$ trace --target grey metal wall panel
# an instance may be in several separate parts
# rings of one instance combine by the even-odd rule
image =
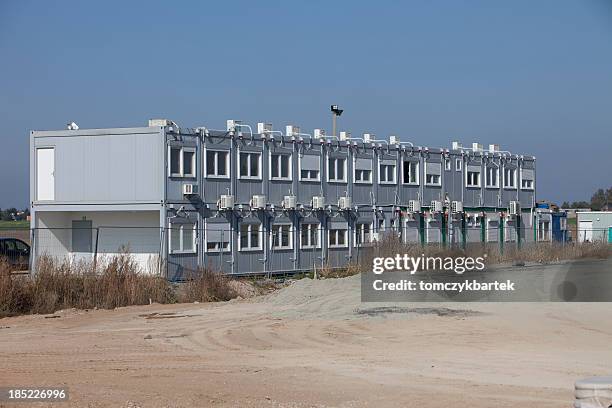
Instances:
[[[55,166],[55,202],[86,203],[141,202],[161,202],[164,196],[163,187],[165,177],[164,170],[164,159],[165,149],[161,133],[152,129],[147,133],[135,133],[62,136],[41,136],[34,132],[34,148],[41,146],[54,146],[56,155]]]

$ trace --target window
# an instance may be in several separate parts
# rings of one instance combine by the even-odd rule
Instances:
[[[212,177],[229,178],[229,152],[224,151],[206,150],[206,173],[208,177]]]
[[[208,223],[206,227],[205,235],[206,241],[206,248],[207,252],[225,252],[229,251],[229,243],[231,239],[231,232],[229,223]]]
[[[486,170],[486,187],[489,188],[498,188],[499,186],[499,169],[496,167],[487,167]]]
[[[480,187],[480,172],[476,171],[469,171],[468,169],[466,176],[466,186],[469,187]]]
[[[240,178],[245,179],[261,179],[261,153],[241,152],[239,156],[239,174]]]
[[[188,177],[195,177],[195,150],[189,150],[183,149],[183,176]]]
[[[444,162],[445,171],[451,171],[451,162],[450,158],[446,158],[445,157]]]
[[[270,180],[291,180],[291,155],[287,154],[282,154],[272,153],[270,159]]]
[[[441,185],[440,176],[440,175],[427,174],[426,177],[426,183],[427,185],[431,185],[440,186]]]
[[[521,169],[521,188],[527,190],[532,190],[534,189],[534,185],[535,173],[533,169]]]
[[[173,176],[180,176],[181,174],[181,167],[180,163],[181,153],[181,148],[170,147],[170,175]]]
[[[389,161],[385,160],[380,162],[379,169],[379,182],[382,184],[396,184],[396,165]]]
[[[358,246],[362,245],[362,244],[371,242],[371,223],[357,223],[355,227],[355,245]]]
[[[339,229],[334,228],[330,229],[329,228],[328,243],[330,248],[346,247],[348,243],[347,240],[347,229]]]
[[[418,162],[414,161],[403,161],[403,177],[402,182],[405,184],[418,184]]]
[[[316,155],[304,155],[299,158],[300,170],[300,181],[320,181],[320,157]]]
[[[262,249],[261,243],[261,224],[242,224],[240,228],[240,232],[239,241],[240,250],[258,250]]]
[[[170,253],[195,253],[196,243],[196,224],[172,224],[170,227]]]
[[[371,183],[371,170],[363,170],[355,169],[355,180],[353,180],[357,183]]]
[[[426,185],[441,186],[441,163],[426,163],[425,166],[426,172],[425,183]]]
[[[456,171],[462,171],[462,164],[463,162],[461,158],[457,158],[455,161],[455,167]]]
[[[372,183],[372,159],[368,158],[354,158],[354,183]]]
[[[346,182],[346,159],[342,158],[328,158],[328,182]]]
[[[301,241],[301,248],[315,248],[320,246],[319,225],[318,223],[303,223],[301,226],[301,233],[300,237]]]
[[[196,177],[195,170],[195,148],[170,147],[169,154],[169,172],[171,177]]]
[[[272,249],[292,249],[292,243],[291,224],[277,224],[272,226]]]
[[[507,169],[504,169],[504,188],[516,188],[516,169],[509,168],[505,168]]]

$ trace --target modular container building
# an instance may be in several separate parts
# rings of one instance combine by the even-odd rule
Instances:
[[[605,242],[612,243],[612,211],[581,211],[576,213],[577,219],[577,228],[578,242]]]
[[[164,274],[170,279],[181,279],[190,271],[207,266],[233,274],[288,272],[311,269],[315,265],[341,266],[358,258],[360,249],[388,234],[396,234],[402,241],[441,245],[473,242],[534,241],[545,236],[534,209],[536,189],[536,157],[501,151],[497,145],[464,147],[455,141],[449,149],[420,146],[393,136],[378,140],[372,133],[353,138],[347,131],[330,137],[318,128],[311,134],[302,133],[296,125],[287,126],[284,131],[273,130],[271,124],[259,123],[256,129],[231,119],[224,130],[180,127],[170,120],[151,120],[148,127],[43,131],[31,131],[31,202],[33,255],[67,256],[70,260],[97,260],[126,250],[148,270]]]

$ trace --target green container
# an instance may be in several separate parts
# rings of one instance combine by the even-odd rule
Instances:
[[[612,243],[612,226],[610,226],[608,230],[608,243]]]

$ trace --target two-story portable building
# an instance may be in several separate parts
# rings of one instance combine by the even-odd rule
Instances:
[[[361,247],[392,233],[405,242],[440,245],[537,239],[534,208],[536,185],[535,157],[501,151],[497,145],[464,147],[455,141],[449,149],[420,146],[393,136],[383,140],[368,133],[356,138],[345,132],[328,137],[321,128],[308,135],[291,124],[282,131],[275,131],[270,124],[259,123],[256,130],[237,121],[228,121],[226,129],[182,128],[168,120],[151,120],[148,127],[43,131],[31,131],[31,201],[33,257],[45,254],[77,260],[101,259],[126,250],[147,270],[164,274],[171,279],[181,279],[189,271],[208,266],[231,274],[268,273],[311,269],[315,265],[341,266],[358,258]]]

